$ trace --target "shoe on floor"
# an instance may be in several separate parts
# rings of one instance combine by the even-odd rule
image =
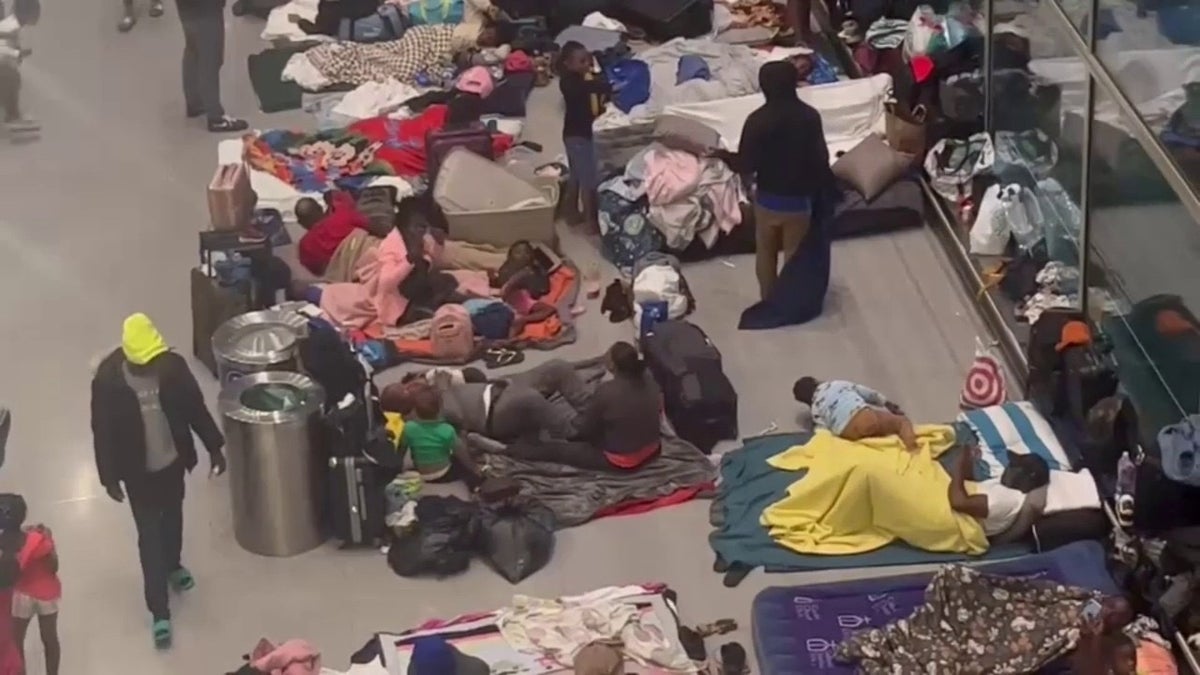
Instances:
[[[157,649],[167,649],[171,647],[172,641],[172,627],[169,620],[155,620],[152,625],[152,636],[154,644]]]
[[[207,127],[210,132],[217,133],[228,133],[244,131],[249,127],[248,123],[244,120],[239,119],[226,116],[218,120],[209,120]]]
[[[164,5],[160,2],[153,2],[150,7],[148,13],[149,17],[156,18],[161,17],[164,13]]]
[[[118,25],[118,30],[123,33],[128,32],[136,25],[136,18],[132,15],[125,15],[120,21]]]
[[[23,119],[17,119],[5,123],[5,128],[8,132],[16,134],[37,132],[41,130],[41,125],[37,122],[33,120]]]
[[[748,672],[748,665],[747,654],[743,646],[736,642],[730,642],[720,647],[721,669],[722,675],[742,675]]]
[[[172,588],[178,591],[187,591],[192,590],[195,586],[195,580],[191,573],[185,567],[182,567],[170,573],[168,580]]]

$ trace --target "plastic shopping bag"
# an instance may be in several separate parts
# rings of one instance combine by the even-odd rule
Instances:
[[[1004,216],[999,194],[1001,188],[997,183],[987,188],[982,197],[977,212],[976,219],[969,233],[969,248],[971,254],[995,256],[1002,255],[1006,250],[1011,234],[1007,219]]]
[[[1006,383],[1003,370],[992,346],[986,344],[977,337],[975,355],[972,365],[968,371],[960,398],[960,408],[964,410],[979,409],[1003,404],[1007,399]]]

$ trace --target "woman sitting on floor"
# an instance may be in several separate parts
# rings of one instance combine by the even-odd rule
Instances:
[[[658,455],[661,448],[661,421],[662,396],[658,385],[646,370],[645,363],[633,345],[621,341],[613,344],[606,354],[606,365],[613,378],[600,384],[575,420],[573,440],[521,439],[507,447],[506,454],[526,460],[551,462],[595,470],[632,470],[640,467]]]

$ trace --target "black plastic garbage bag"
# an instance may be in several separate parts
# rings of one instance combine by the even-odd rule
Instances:
[[[397,535],[388,552],[388,563],[396,574],[407,577],[426,576],[447,577],[467,571],[479,536],[479,511],[477,506],[456,497],[426,496],[417,501],[416,512],[417,522]]]
[[[481,514],[480,553],[490,566],[511,583],[516,583],[528,577],[546,565],[552,556],[555,543],[555,517],[553,512],[537,500],[520,498],[484,508]]]

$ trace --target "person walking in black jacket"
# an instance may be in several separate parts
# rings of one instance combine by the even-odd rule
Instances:
[[[96,464],[101,483],[113,501],[122,502],[128,497],[138,534],[138,548],[143,575],[145,600],[153,621],[153,637],[157,647],[169,647],[172,638],[167,587],[180,591],[190,590],[196,582],[181,562],[184,476],[198,464],[193,432],[198,435],[209,455],[214,476],[225,472],[224,438],[206,407],[202,393],[184,358],[172,352],[149,318],[139,312],[124,320],[122,345],[102,360],[92,380],[91,418]]]
[[[248,129],[246,121],[227,116],[221,102],[220,83],[220,72],[223,65],[225,46],[225,31],[224,20],[225,0],[176,0],[177,6],[185,40],[182,73],[186,112],[189,119],[206,115],[208,131],[216,133],[236,132]]]

